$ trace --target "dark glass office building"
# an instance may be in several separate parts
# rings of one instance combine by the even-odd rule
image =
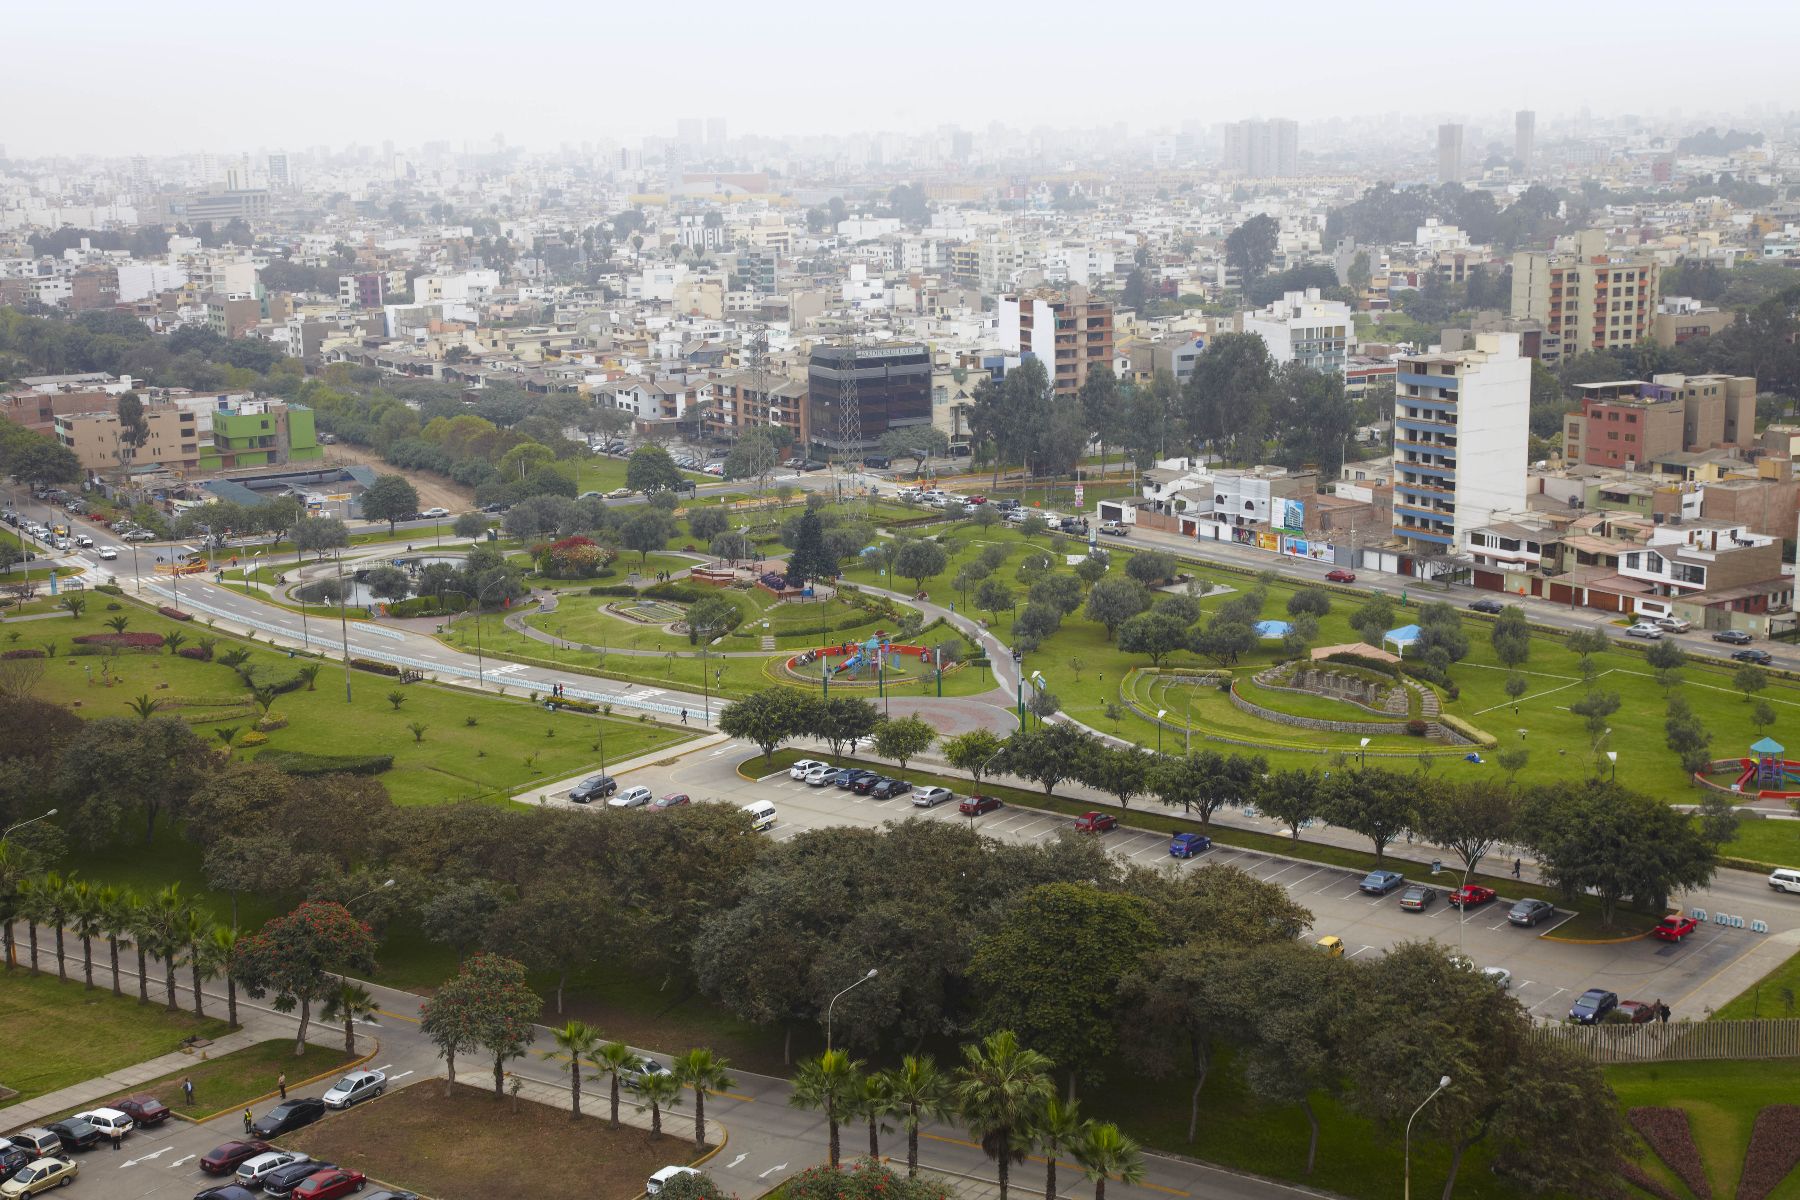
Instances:
[[[830,457],[857,456],[876,449],[883,435],[891,429],[928,424],[932,421],[932,365],[929,350],[919,343],[883,343],[857,346],[837,345],[815,347],[809,359],[808,396],[812,442]],[[860,415],[860,441],[854,445],[843,445],[840,416],[845,372],[853,372]]]

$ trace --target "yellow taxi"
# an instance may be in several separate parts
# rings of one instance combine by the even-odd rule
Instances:
[[[1316,947],[1331,957],[1342,957],[1345,953],[1342,939],[1334,935],[1327,935],[1317,939]]]

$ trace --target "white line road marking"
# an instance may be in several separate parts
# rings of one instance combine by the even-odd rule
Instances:
[[[785,1161],[760,1173],[757,1177],[763,1179],[772,1174],[786,1169],[788,1165]]]
[[[1284,882],[1284,886],[1291,888],[1296,888],[1307,880],[1320,872],[1324,868],[1315,868],[1314,870],[1296,880]]]
[[[1550,996],[1532,1006],[1531,1010],[1527,1011],[1533,1011],[1554,1000],[1559,996],[1565,993],[1567,989],[1558,987],[1554,990]]]
[[[1130,853],[1126,856],[1135,858],[1143,853],[1155,850],[1159,848],[1160,843],[1153,842],[1141,849]]]
[[[193,1159],[196,1156],[191,1154],[166,1164],[171,1168],[179,1167]]]
[[[390,1068],[391,1064],[382,1064],[382,1065],[374,1069],[380,1071],[385,1071]]]
[[[1353,958],[1364,952],[1375,948],[1367,945],[1363,945],[1355,952],[1348,957]]]
[[[730,1163],[726,1164],[726,1169],[732,1169],[739,1165],[748,1155],[740,1152]]]
[[[404,1078],[416,1072],[412,1070],[408,1070],[408,1071],[397,1074],[391,1077],[392,1080],[396,1080]]]

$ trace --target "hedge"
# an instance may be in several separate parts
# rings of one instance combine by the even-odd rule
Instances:
[[[1351,652],[1339,651],[1325,656],[1324,661],[1358,667],[1368,670],[1376,671],[1396,679],[1400,676],[1401,670],[1398,664]]]
[[[651,585],[643,590],[642,594],[653,598],[692,603],[717,592],[711,588],[701,588],[695,585],[679,581],[670,581]]]
[[[241,748],[250,748],[265,745],[270,741],[267,734],[251,731],[239,735],[235,744]]]
[[[265,750],[256,755],[256,761],[289,775],[310,776],[338,773],[360,775],[377,775],[392,769],[393,755],[324,755],[288,750]]]
[[[34,659],[46,657],[46,653],[43,649],[29,648],[21,648],[0,652],[0,659]]]
[[[1458,717],[1440,712],[1434,719],[1443,726],[1467,738],[1483,748],[1490,748],[1499,745],[1499,739],[1494,735]]]
[[[637,589],[627,584],[617,584],[615,585],[597,585],[588,588],[588,594],[592,596],[633,596],[637,595]]]
[[[204,662],[211,661],[213,653],[210,647],[184,646],[176,650],[177,655],[191,660]]]
[[[159,606],[157,610],[161,615],[174,620],[183,621],[189,621],[193,620],[193,614],[168,606]]]
[[[352,658],[351,665],[356,668],[365,671],[390,677],[399,677],[402,668],[394,664],[362,658]]]
[[[115,584],[100,584],[95,586],[94,590],[105,594],[118,596],[124,594],[123,588]]]
[[[596,715],[600,710],[599,704],[592,702],[576,699],[560,698],[553,698],[547,702],[549,708],[553,710],[564,710]]]

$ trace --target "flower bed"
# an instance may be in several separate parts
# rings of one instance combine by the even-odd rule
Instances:
[[[1693,1139],[1686,1110],[1673,1107],[1646,1106],[1629,1109],[1629,1120],[1650,1147],[1699,1200],[1711,1200],[1712,1194],[1702,1161]]]
[[[1737,1200],[1764,1200],[1800,1163],[1800,1105],[1769,1105],[1759,1111],[1754,1125],[1737,1191]]]
[[[0,652],[0,659],[25,659],[46,658],[46,653],[43,649],[29,648],[18,648]]]
[[[157,610],[160,614],[171,619],[181,621],[189,621],[193,620],[193,614],[168,606],[159,606]]]
[[[1617,1165],[1618,1174],[1625,1181],[1660,1200],[1679,1200],[1662,1183],[1646,1173],[1637,1163],[1627,1159],[1620,1159]]]
[[[177,655],[191,660],[206,662],[212,660],[213,652],[210,647],[190,646],[183,646],[176,651]]]
[[[72,640],[76,644],[135,649],[159,649],[164,645],[163,635],[147,632],[109,632],[75,636]]]

